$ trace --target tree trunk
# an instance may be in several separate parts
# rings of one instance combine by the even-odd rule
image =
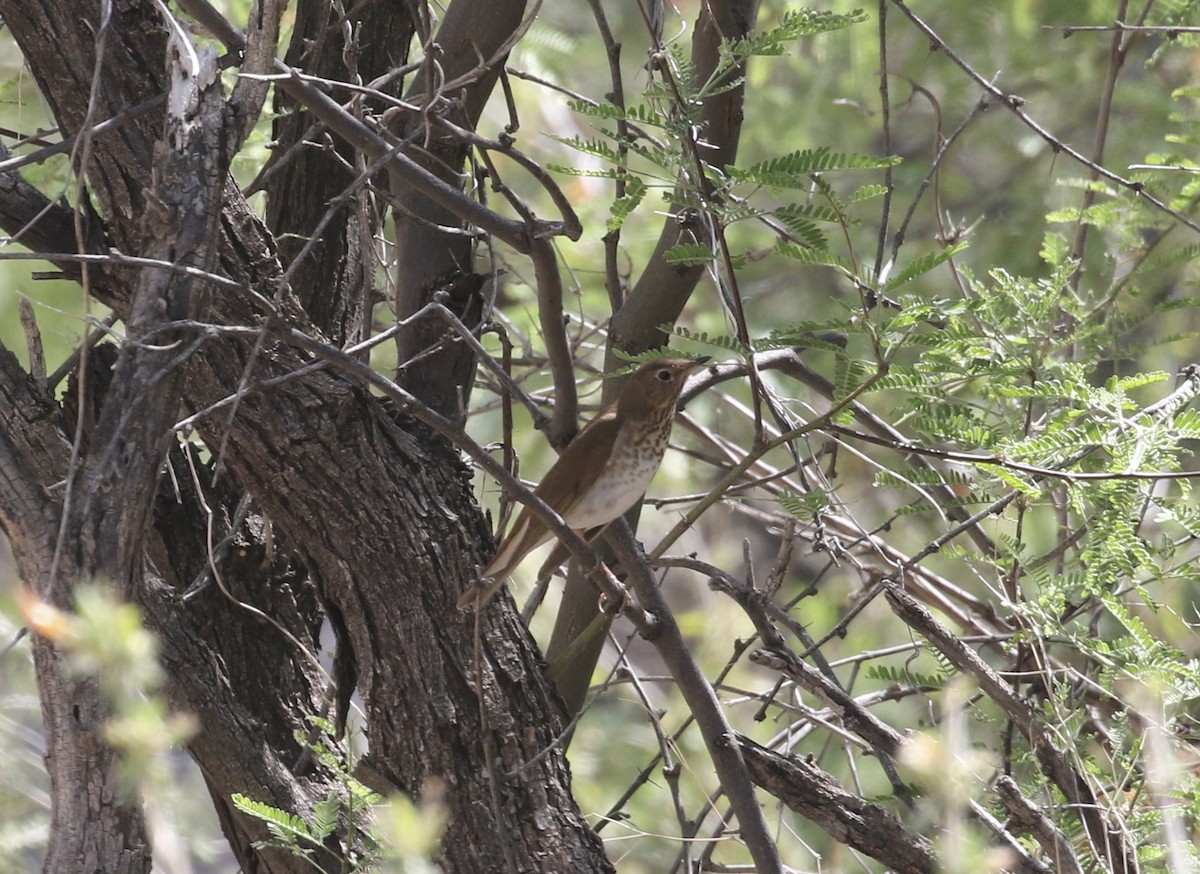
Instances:
[[[123,351],[82,466],[73,471],[59,416],[51,399],[5,353],[1,446],[0,515],[25,580],[46,592],[58,526],[66,514],[70,553],[84,558],[58,567],[56,601],[68,605],[71,585],[103,571],[140,604],[162,641],[172,703],[200,716],[201,731],[189,746],[213,794],[227,835],[244,870],[301,871],[301,862],[250,847],[262,830],[228,805],[233,791],[304,816],[331,788],[323,769],[292,773],[299,753],[291,734],[309,712],[323,712],[319,682],[296,643],[315,651],[323,617],[342,630],[365,706],[369,772],[415,797],[439,785],[451,812],[441,860],[447,871],[610,870],[601,845],[575,806],[558,738],[563,716],[530,637],[510,610],[485,615],[478,662],[472,626],[453,607],[486,552],[490,537],[471,491],[471,472],[448,442],[343,374],[322,368],[278,337],[280,325],[350,341],[359,335],[369,283],[346,259],[379,213],[359,213],[364,227],[327,238],[318,258],[285,275],[275,241],[222,170],[212,185],[211,233],[201,234],[209,253],[194,262],[228,281],[205,281],[113,260],[87,269],[88,291],[115,311],[135,337],[141,302],[166,301],[159,320],[183,318],[174,293],[150,283],[179,280],[212,328],[174,328],[179,343],[168,354],[131,346]],[[155,3],[117,0],[107,21],[67,0],[0,0],[0,9],[65,136],[157,98],[168,90],[168,31]],[[54,786],[54,845],[46,870],[148,871],[149,860],[137,807],[114,802],[111,756],[97,736],[104,708],[87,684],[65,685],[53,643],[35,644]],[[90,137],[82,171],[99,214],[90,237],[127,255],[178,263],[199,221],[152,191],[173,137],[161,103],[105,133]],[[6,230],[15,231],[44,209],[31,238],[46,252],[77,252],[64,209],[21,193],[0,206]],[[208,513],[221,537],[245,500],[253,509],[238,541],[204,583],[209,557]],[[187,414],[216,460],[209,468],[165,435]],[[153,488],[165,457],[188,486],[178,491]],[[310,211],[291,228],[310,227],[331,189],[312,188]],[[107,545],[86,531],[99,519],[129,536]],[[68,510],[51,486],[68,477],[76,484]],[[88,109],[98,44],[104,47],[91,118]],[[161,216],[166,234],[148,235],[146,215]],[[207,166],[223,168],[229,157],[214,146]],[[242,605],[251,605],[274,621],[266,626]],[[21,189],[11,173],[2,191]],[[113,504],[113,487],[129,500]],[[198,595],[182,596],[197,581]]]

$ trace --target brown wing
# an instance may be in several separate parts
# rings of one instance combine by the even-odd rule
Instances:
[[[545,475],[534,493],[565,518],[588,488],[596,481],[605,466],[589,460],[597,457],[606,458],[618,429],[615,410],[606,410],[586,426],[567,447]],[[523,507],[510,531],[498,548],[496,554],[481,575],[506,577],[527,553],[551,539],[552,535],[529,507]]]
[[[602,412],[585,427],[570,443],[544,477],[534,493],[557,511],[560,516],[567,517],[582,496],[596,481],[604,470],[619,430],[615,409],[610,408]]]
[[[599,413],[571,442],[545,475],[534,493],[563,516],[567,516],[585,492],[599,477],[605,467],[605,463],[597,463],[595,459],[607,459],[619,430],[614,407]],[[530,508],[524,507],[489,563],[481,572],[481,581],[492,581],[470,589],[460,597],[459,609],[478,608],[491,598],[527,553],[552,539],[552,535]]]

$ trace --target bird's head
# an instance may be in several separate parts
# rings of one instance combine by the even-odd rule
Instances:
[[[671,409],[675,406],[689,373],[702,366],[710,359],[708,355],[692,358],[673,358],[657,359],[646,362],[630,375],[620,392],[617,403],[617,415],[638,418],[649,416],[664,409]]]

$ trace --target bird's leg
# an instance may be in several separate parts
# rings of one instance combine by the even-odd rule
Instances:
[[[539,582],[548,578],[570,558],[570,549],[560,541],[556,540],[553,548],[539,570],[537,578]],[[608,524],[587,529],[576,531],[585,542],[592,543],[604,531]]]
[[[548,590],[551,578],[556,575],[561,575],[561,566],[569,557],[569,550],[560,543],[556,542],[555,547],[539,569],[533,590],[521,611],[522,620],[528,627],[534,614],[541,604]]]
[[[621,593],[621,598],[615,608],[609,608],[608,604],[609,598],[606,592],[601,591],[597,604],[599,613],[607,613],[613,616],[618,616],[632,603],[628,590],[607,564],[601,562],[600,569],[607,577],[612,587]],[[606,523],[583,532],[584,539],[590,544],[594,543],[603,533],[611,523]]]
[[[540,606],[548,589],[550,579],[570,557],[569,549],[560,541],[556,540],[550,553],[539,569],[535,584],[535,588],[521,611],[522,620],[528,626],[532,620],[532,616]]]
[[[610,608],[608,603],[610,599],[607,593],[603,591],[600,592],[597,604],[598,612],[618,617],[632,602],[628,589],[605,562],[601,562],[599,569],[608,579],[612,588],[619,592],[621,596],[618,603]],[[590,544],[595,542],[607,528],[607,524],[587,530],[583,538]]]
[[[602,564],[601,568],[608,578],[610,583],[620,594],[617,604],[610,608],[609,603],[609,596],[607,592],[601,592],[598,599],[597,608],[600,613],[606,613],[612,617],[620,616],[632,602],[628,588],[620,581],[607,565]]]
[[[546,559],[541,566],[538,572],[537,579],[539,581],[549,578],[570,556],[570,551],[568,547],[560,541],[555,540],[553,548]]]

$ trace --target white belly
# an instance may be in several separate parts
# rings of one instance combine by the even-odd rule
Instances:
[[[649,448],[638,454],[632,464],[609,465],[564,519],[572,529],[584,530],[607,524],[631,508],[644,495],[661,461],[664,447]]]

